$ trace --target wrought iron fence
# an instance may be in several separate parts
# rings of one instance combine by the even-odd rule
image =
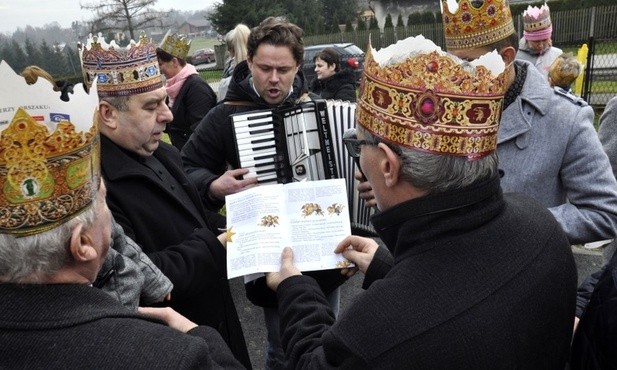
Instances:
[[[601,109],[611,97],[617,95],[617,5],[552,12],[551,16],[553,24],[553,44],[565,51],[570,51],[577,55],[579,48],[587,48],[588,52],[584,62],[585,70],[577,93],[591,104]],[[310,45],[341,42],[354,43],[365,51],[369,41],[376,50],[385,47],[407,37],[421,34],[443,47],[445,43],[442,23],[418,24],[388,28],[381,30],[353,30],[332,34],[305,36],[305,44]],[[522,35],[522,15],[517,15],[514,20],[518,33]]]

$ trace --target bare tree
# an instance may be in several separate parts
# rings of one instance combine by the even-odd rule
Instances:
[[[158,27],[162,28],[167,26],[165,21],[166,17],[166,12],[162,12],[152,9],[158,0],[95,0],[94,2],[84,3],[80,3],[81,8],[91,11],[94,15],[91,21],[91,33],[122,31],[128,31],[131,39],[135,39],[135,31]]]

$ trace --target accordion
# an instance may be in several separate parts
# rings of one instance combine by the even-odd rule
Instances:
[[[249,170],[248,176],[255,176],[260,184],[339,178],[345,178],[347,183],[348,203],[351,219],[352,230],[357,233],[373,236],[374,230],[369,221],[375,209],[365,207],[365,201],[359,198],[356,181],[354,176],[357,166],[356,162],[348,154],[342,140],[345,130],[355,127],[355,114],[356,104],[335,100],[311,100],[292,107],[251,111],[232,115],[236,145],[240,166]]]

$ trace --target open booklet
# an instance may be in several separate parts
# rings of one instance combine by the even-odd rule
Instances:
[[[294,265],[302,271],[330,269],[352,266],[344,257],[333,252],[336,245],[345,237],[351,234],[350,219],[348,210],[345,179],[296,182],[286,184],[262,185],[234,194],[226,196],[227,228],[227,271],[229,279],[244,275],[246,282],[260,276],[255,274],[280,270],[281,251],[288,245],[294,249]]]

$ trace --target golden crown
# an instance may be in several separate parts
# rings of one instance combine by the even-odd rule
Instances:
[[[442,10],[442,17],[445,34],[446,50],[455,50],[476,48],[489,45],[495,42],[502,40],[515,33],[513,22],[508,0],[461,0],[456,3],[456,0],[441,0]],[[448,1],[455,3],[448,5]]]
[[[85,83],[90,86],[96,78],[99,97],[118,96],[129,96],[155,90],[163,86],[161,75],[156,54],[156,46],[142,33],[137,44],[132,40],[126,48],[119,48],[113,40],[108,45],[102,36],[90,36],[82,50],[81,57]]]
[[[76,86],[70,102],[63,102],[49,81],[42,79],[30,86],[3,61],[0,64],[0,75],[3,82],[0,86],[0,157],[0,232],[24,236],[49,230],[72,218],[86,208],[92,201],[98,189],[100,177],[98,130],[94,121],[98,99],[95,86],[89,96],[82,87]]]
[[[552,25],[550,15],[550,11],[549,7],[544,3],[539,9],[536,5],[535,7],[529,6],[523,13],[524,31],[529,32],[534,32],[545,29]]]
[[[361,94],[358,104],[357,123],[384,140],[401,146],[432,153],[467,157],[471,159],[481,158],[493,152],[496,147],[498,126],[506,87],[503,61],[496,52],[489,53],[470,64],[444,52],[434,44],[420,35],[400,42],[376,53],[369,44],[365,62],[365,68],[361,85]],[[405,49],[408,55],[392,55]]]
[[[171,30],[169,30],[164,37],[159,46],[159,48],[171,55],[182,60],[186,60],[190,48],[191,40],[187,39],[185,35],[179,35],[171,33]]]

